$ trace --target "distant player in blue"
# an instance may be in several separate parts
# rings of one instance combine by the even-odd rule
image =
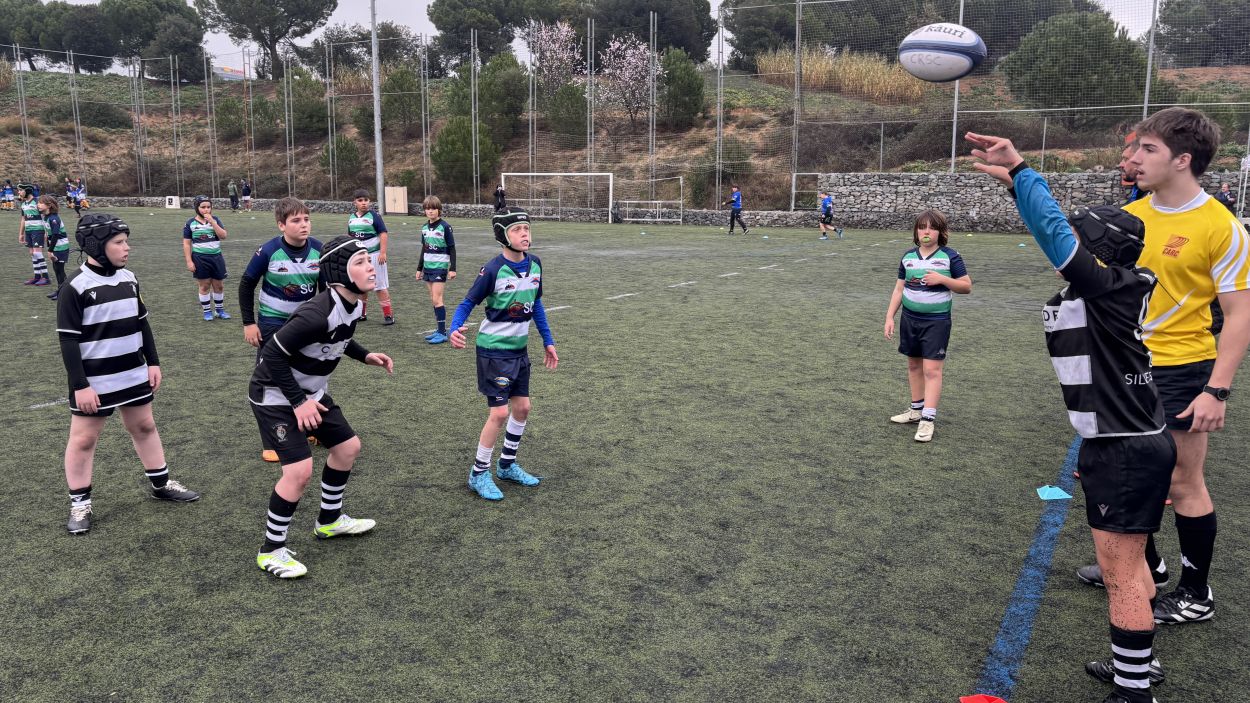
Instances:
[[[828,233],[833,224],[833,200],[831,194],[827,191],[822,191],[819,193],[820,199],[820,206],[821,216],[819,225],[821,233],[820,240],[829,240]],[[834,228],[838,239],[843,239],[843,230],[840,228]]]
[[[722,204],[730,206],[729,233],[733,234],[735,219],[741,227],[744,235],[748,233],[747,227],[742,219],[741,213],[742,209],[742,194],[737,184],[730,187],[732,191],[730,199]]]
[[[476,335],[478,386],[491,411],[480,434],[475,461],[468,479],[468,487],[484,499],[496,501],[505,497],[492,480],[490,468],[494,445],[501,429],[506,429],[503,446],[496,470],[498,478],[529,486],[538,486],[540,479],[526,472],[515,460],[531,406],[529,394],[530,362],[527,349],[531,319],[543,338],[545,367],[555,370],[559,361],[542,302],[542,266],[538,258],[527,253],[532,243],[528,214],[520,208],[512,207],[494,215],[492,222],[495,237],[505,250],[484,266],[453,317],[450,341],[453,348],[462,349],[466,346],[465,324],[474,307],[485,302],[485,316]]]
[[[289,197],[279,200],[275,207],[275,218],[281,234],[263,245],[256,251],[242,276],[239,288],[239,302],[245,341],[259,351],[267,340],[285,323],[301,304],[313,298],[318,291],[321,243],[310,237],[311,227],[310,211],[302,201]],[[270,463],[280,459],[272,447],[263,447],[262,458]],[[255,309],[255,292],[258,284],[261,288],[259,296],[259,316]]]
[[[3,186],[0,190],[0,208],[8,210],[15,210],[15,190],[10,179],[6,179]]]
[[[66,279],[65,266],[68,260],[70,245],[69,239],[59,215],[59,207],[56,199],[45,194],[37,200],[39,212],[43,215],[47,228],[46,246],[52,259],[52,263],[57,281],[57,288],[46,296],[52,300],[57,300],[59,296],[59,289]]]
[[[908,377],[912,403],[908,410],[890,418],[892,422],[903,424],[919,423],[914,441],[927,443],[933,439],[938,402],[942,391],[943,371],[952,324],[953,293],[968,294],[972,289],[972,283],[960,254],[947,246],[949,235],[947,219],[939,210],[927,209],[918,216],[913,227],[913,248],[905,252],[899,263],[896,285],[892,294],[884,325],[884,337],[893,339],[895,314],[902,308],[898,351],[908,358]]]
[[[206,194],[194,197],[193,206],[196,215],[186,221],[183,232],[183,245],[185,264],[194,277],[198,287],[198,297],[204,321],[214,320],[214,307],[217,318],[224,319],[232,318],[224,309],[224,280],[227,276],[226,264],[221,252],[220,243],[227,238],[227,233],[220,219],[213,214],[211,199]]]
[[[447,282],[456,277],[456,251],[452,226],[441,218],[441,201],[437,196],[429,195],[423,200],[423,208],[428,220],[421,230],[422,248],[416,278],[426,283],[434,309],[437,327],[436,331],[424,338],[431,344],[439,344],[449,340],[446,327],[446,313],[444,303],[444,290]]]

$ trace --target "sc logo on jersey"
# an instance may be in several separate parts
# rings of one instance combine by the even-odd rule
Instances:
[[[508,315],[513,318],[520,318],[532,313],[534,304],[531,302],[529,303],[514,303],[508,307]]]
[[[289,283],[283,287],[283,294],[290,298],[300,295],[310,295],[315,293],[315,284],[308,284],[310,283],[301,284]]]

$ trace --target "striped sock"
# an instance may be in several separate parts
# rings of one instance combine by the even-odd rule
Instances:
[[[41,251],[32,255],[32,264],[34,275],[40,278],[46,278],[48,275],[46,261]]]
[[[446,334],[446,310],[445,306],[436,306],[434,309],[437,325],[437,331],[441,334]]]
[[[329,525],[339,518],[342,513],[342,504],[343,496],[350,474],[350,470],[339,470],[329,467],[327,462],[323,469],[321,488],[321,499],[320,510],[317,520],[318,525]]]
[[[212,293],[211,295],[213,303],[215,307],[218,312],[224,312],[224,292],[222,293]]]
[[[924,406],[923,399],[915,400],[911,401],[910,406],[911,410],[921,410]]]
[[[1132,703],[1151,703],[1149,672],[1150,664],[1154,658],[1152,648],[1155,631],[1136,631],[1124,630],[1112,625],[1110,629],[1112,642],[1115,690]]]
[[[479,445],[476,453],[475,462],[471,470],[471,475],[476,476],[489,471],[491,459],[493,452],[493,447],[488,447]]]
[[[503,445],[500,458],[500,465],[506,468],[515,462],[521,439],[526,423],[517,421],[510,415],[507,423]]]
[[[169,473],[167,464],[155,469],[145,469],[145,474],[154,488],[158,489],[166,486],[169,479]]]
[[[199,294],[198,299],[200,304],[203,312],[211,312],[211,300],[210,295],[206,294]]]
[[[921,412],[921,416],[923,420],[931,421],[935,421],[937,412],[936,408],[924,407]]]
[[[289,527],[299,501],[287,501],[277,494],[275,489],[270,498],[267,518],[265,540],[260,552],[271,552],[285,546]]]
[[[71,507],[91,506],[91,495],[92,487],[89,483],[85,488],[77,489],[70,489],[69,493],[69,497],[71,501]]]

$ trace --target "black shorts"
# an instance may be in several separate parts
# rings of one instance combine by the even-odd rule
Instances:
[[[70,250],[68,248],[63,250],[51,250],[50,253],[55,261],[63,264],[68,262]]]
[[[1153,366],[1152,375],[1164,408],[1167,427],[1172,430],[1187,431],[1192,427],[1192,417],[1178,419],[1176,415],[1183,412],[1203,390],[1209,381],[1215,360],[1206,360],[1187,364],[1172,366]]]
[[[530,361],[528,355],[506,358],[497,358],[477,355],[477,375],[479,391],[486,396],[489,407],[498,407],[506,405],[511,397],[529,397]]]
[[[912,358],[921,358],[929,360],[942,360],[946,358],[952,323],[951,319],[924,318],[911,316],[904,311],[902,315],[899,333],[899,353]]]
[[[423,269],[422,280],[428,282],[446,282],[448,279],[448,275],[449,269]]]
[[[294,463],[311,457],[311,450],[308,443],[308,436],[314,436],[324,447],[331,448],[356,436],[340,409],[328,394],[323,394],[319,402],[328,409],[322,413],[320,426],[306,433],[299,428],[293,409],[290,405],[251,405],[261,433],[263,446],[276,450],[282,465]]]
[[[192,261],[195,267],[194,278],[198,280],[224,280],[227,276],[226,266],[224,258],[221,254],[198,254],[192,253]]]
[[[833,217],[832,213],[828,214],[822,215],[820,219],[820,223],[825,225],[829,225],[833,224]]]
[[[112,415],[117,407],[136,407],[151,404],[153,400],[153,395],[149,394],[140,398],[122,403],[114,407],[98,409],[96,412],[91,414],[85,413],[72,407],[72,397],[70,411],[72,415],[86,417],[108,417]]]
[[[41,230],[37,231],[23,230],[23,236],[24,246],[28,248],[43,248],[45,244],[45,232]]]
[[[1084,439],[1080,448],[1077,464],[1085,497],[1088,524],[1093,528],[1116,533],[1143,534],[1156,532],[1160,527],[1176,457],[1176,448],[1170,433],[1163,431],[1153,435]]]

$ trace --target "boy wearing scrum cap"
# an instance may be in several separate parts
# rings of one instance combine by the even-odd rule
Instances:
[[[387,355],[368,351],[352,338],[363,311],[363,296],[374,289],[377,277],[366,245],[350,236],[341,236],[326,244],[320,255],[320,276],[325,289],[300,307],[264,344],[249,386],[249,399],[265,444],[277,450],[283,472],[269,499],[265,540],[256,558],[257,566],[279,578],[296,578],[308,572],[306,566],[294,558],[295,552],[286,547],[287,532],[300,499],[312,473],[313,463],[307,436],[315,436],[329,451],[321,476],[321,507],[314,530],[315,538],[326,539],[369,532],[376,524],[374,520],[352,518],[342,511],[343,496],[350,473],[361,448],[360,440],[327,390],[329,377],[343,355],[393,372],[393,362]]]
[[[532,243],[528,214],[520,208],[510,207],[494,215],[492,225],[495,238],[505,250],[484,266],[452,319],[450,341],[454,348],[461,349],[466,345],[465,324],[475,305],[486,302],[486,315],[476,334],[478,388],[488,401],[489,416],[480,434],[475,460],[468,479],[469,488],[483,498],[494,501],[503,500],[503,495],[493,481],[490,472],[493,449],[501,430],[506,430],[503,446],[496,468],[497,477],[527,486],[537,486],[541,479],[526,472],[515,460],[531,407],[529,395],[530,360],[527,349],[531,319],[537,327],[544,343],[544,364],[553,371],[558,365],[558,356],[542,302],[542,266],[538,258],[527,253]]]

